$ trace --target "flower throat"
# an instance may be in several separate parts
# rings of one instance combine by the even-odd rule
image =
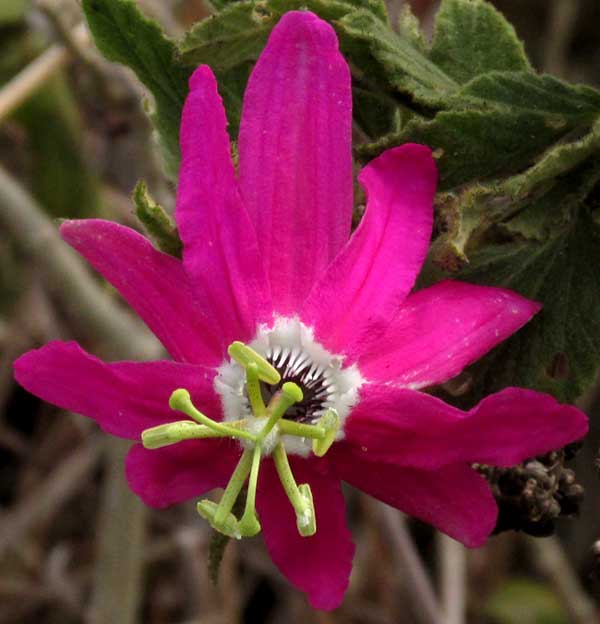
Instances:
[[[302,390],[303,400],[289,407],[285,417],[290,420],[302,423],[312,422],[330,408],[336,393],[335,381],[324,367],[318,365],[311,360],[308,354],[299,350],[276,347],[268,350],[265,358],[278,372],[282,376],[279,384],[271,385],[261,381],[260,388],[263,400],[267,405],[276,393],[281,390],[284,383],[289,382],[294,383]]]

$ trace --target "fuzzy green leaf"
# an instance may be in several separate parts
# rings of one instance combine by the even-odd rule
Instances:
[[[143,225],[148,234],[160,250],[177,258],[181,258],[183,245],[180,239],[174,222],[162,207],[154,201],[150,195],[146,185],[143,181],[139,181],[134,190],[133,197],[136,208],[136,216]]]
[[[436,17],[435,30],[430,59],[458,83],[462,84],[482,74],[496,70],[512,71],[531,70],[523,45],[518,38],[511,24],[488,2],[481,0],[444,0]]]
[[[410,96],[423,104],[437,108],[445,105],[446,100],[458,90],[458,84],[431,61],[405,37],[401,37],[367,11],[359,10],[348,14],[337,23],[337,29],[341,36],[362,42],[367,45],[372,55],[382,67],[388,81],[395,89]]]
[[[156,23],[142,14],[133,0],[83,0],[82,5],[91,32],[95,42],[102,54],[110,60],[126,65],[134,71],[138,78],[148,89],[154,98],[155,106],[150,115],[157,132],[166,163],[171,173],[175,173],[180,157],[178,136],[182,106],[188,91],[188,80],[191,69],[181,66],[176,59],[176,48],[173,42],[168,39]]]
[[[576,141],[558,144],[551,149],[532,167],[525,172],[508,180],[503,183],[503,192],[514,198],[524,197],[531,193],[537,186],[549,180],[553,180],[576,168],[589,158],[600,152],[600,118],[592,127],[590,132],[582,138]]]
[[[411,44],[418,51],[426,57],[429,53],[429,45],[421,28],[419,19],[414,14],[411,9],[410,4],[405,3],[401,8],[398,18],[397,27],[397,31],[400,37]]]
[[[384,93],[378,93],[356,86],[353,90],[353,112],[354,120],[358,127],[364,131],[368,137],[373,137],[392,132],[399,129],[401,122],[401,111],[396,101]]]
[[[551,77],[522,72],[491,72],[470,82],[448,101],[453,110],[441,111],[431,120],[416,116],[398,133],[387,135],[374,144],[358,147],[358,155],[371,157],[390,147],[412,141],[426,144],[440,151],[440,187],[444,191],[472,181],[512,175],[531,165],[550,146],[573,133],[581,135],[588,132],[600,116],[600,93],[590,88],[570,85]]]
[[[216,76],[218,84],[218,91],[222,98],[227,113],[228,125],[228,131],[232,141],[236,141],[238,136],[243,103],[243,96],[250,73],[252,67],[251,63],[245,63],[224,72],[218,72]]]
[[[193,65],[204,63],[210,65],[214,71],[226,71],[250,60],[256,60],[264,46],[268,36],[276,21],[272,13],[253,1],[244,1],[229,4],[222,11],[195,24],[185,36],[179,46],[182,62]]]
[[[488,246],[470,255],[470,264],[458,275],[463,280],[511,288],[525,296],[543,303],[544,309],[528,325],[475,366],[476,394],[481,396],[510,385],[522,386],[548,391],[564,401],[574,401],[593,380],[600,363],[600,317],[597,312],[600,306],[600,227],[592,220],[585,198],[600,181],[600,162],[596,159],[583,166],[578,172],[554,187],[537,202],[531,202],[530,210],[539,210],[539,215],[557,220],[547,231],[552,235],[543,242],[527,242]],[[547,212],[559,201],[559,211]]]
[[[379,23],[387,24],[387,14],[384,3],[380,0],[245,0],[225,4],[220,12],[195,24],[185,36],[179,46],[182,62],[195,65],[202,63],[208,64],[216,71],[226,71],[248,61],[255,61],[261,52],[272,29],[283,14],[289,11],[307,9],[315,12],[324,19],[331,21],[339,19],[358,8],[362,8]]]
[[[511,110],[533,111],[554,116],[548,119],[558,127],[563,121],[562,116],[568,117],[565,122],[580,120],[583,124],[600,115],[600,92],[588,86],[572,85],[549,75],[540,75],[527,72],[489,72],[469,82],[457,93],[450,105],[454,108],[468,108],[474,106],[484,110],[491,106]]]

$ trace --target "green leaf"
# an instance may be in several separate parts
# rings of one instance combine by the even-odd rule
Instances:
[[[489,186],[475,184],[455,193],[444,193],[438,196],[436,203],[436,215],[441,233],[431,246],[430,259],[443,270],[456,271],[468,260],[466,247],[475,248],[488,229],[499,226],[512,237],[544,242],[559,229],[570,223],[574,217],[574,209],[585,200],[596,182],[593,167],[588,177],[576,174],[574,185],[566,176],[600,152],[600,122],[596,122],[589,134],[577,141],[557,145],[549,150],[541,160],[523,173]]]
[[[471,81],[458,92],[451,104],[453,108],[469,108],[475,106],[486,111],[491,106],[499,109],[533,111],[548,115],[550,120],[556,125],[578,119],[588,123],[600,114],[600,92],[588,86],[572,85],[549,75],[540,75],[527,72],[490,72]]]
[[[257,59],[265,44],[268,36],[276,21],[275,16],[261,4],[251,1],[244,1],[229,4],[222,11],[195,24],[185,36],[179,46],[182,62],[195,65],[206,63],[215,71],[226,71],[248,61]]]
[[[399,91],[410,96],[420,103],[434,107],[444,106],[447,99],[458,90],[458,84],[425,56],[419,49],[415,48],[410,39],[398,35],[369,12],[365,10],[358,10],[350,13],[341,19],[337,25],[338,32],[342,37],[349,38],[366,44],[372,55],[381,65],[390,85]]]
[[[405,3],[401,8],[398,18],[397,27],[398,35],[409,43],[418,51],[426,57],[429,53],[429,45],[421,29],[420,22],[418,18],[412,12],[410,4]]]
[[[387,14],[383,0],[263,0],[245,0],[225,4],[220,12],[195,24],[185,36],[179,46],[182,62],[195,65],[202,63],[208,64],[216,71],[226,71],[243,63],[256,60],[264,47],[270,32],[282,15],[288,11],[306,9],[313,11],[324,19],[331,21],[339,19],[358,8],[362,8],[381,23],[387,23]]]
[[[83,0],[83,9],[91,32],[95,42],[102,54],[110,60],[126,65],[134,71],[139,79],[148,89],[154,98],[155,106],[150,115],[157,132],[168,168],[172,174],[176,173],[180,157],[178,138],[181,112],[188,89],[188,80],[191,70],[180,65],[176,59],[176,48],[173,42],[166,38],[159,26],[140,12],[133,0]]]
[[[183,245],[180,239],[174,222],[164,209],[152,199],[145,183],[141,180],[136,186],[134,190],[133,197],[136,208],[136,216],[143,225],[151,239],[155,242],[157,246],[160,250],[177,258],[181,258]]]
[[[511,24],[488,2],[481,0],[444,0],[436,18],[434,35],[430,59],[461,85],[480,75],[494,70],[517,71],[530,71],[531,67],[525,53],[523,45],[519,40]]]
[[[568,143],[559,144],[550,149],[535,165],[522,174],[514,177],[503,183],[503,191],[514,198],[526,196],[533,191],[535,187],[547,181],[552,180],[576,168],[587,159],[600,152],[600,120],[597,120],[589,133],[579,140]]]
[[[559,128],[548,124],[547,117],[534,111],[490,111],[463,110],[439,112],[431,122],[420,118],[414,118],[398,133],[384,137],[380,142],[356,148],[360,156],[374,156],[391,147],[408,142],[422,143],[431,147],[439,153],[440,190],[449,190],[471,181],[509,175],[527,166],[549,145],[561,138],[570,128]]]
[[[440,190],[448,190],[469,182],[512,175],[531,165],[549,146],[573,133],[587,133],[600,115],[600,93],[588,87],[573,86],[551,77],[522,72],[492,72],[471,81],[448,101],[453,109],[438,112],[432,121],[416,116],[398,133],[387,135],[375,143],[357,148],[359,156],[373,156],[390,147],[411,141],[426,144],[439,151]]]
[[[252,65],[249,63],[244,63],[227,71],[217,73],[218,91],[222,98],[227,113],[228,125],[228,131],[232,141],[236,141],[238,136],[243,104],[243,96],[250,73]]]
[[[510,385],[522,386],[550,392],[561,400],[574,401],[593,380],[600,363],[600,271],[600,228],[592,219],[586,206],[577,203],[577,195],[573,194],[569,210],[579,210],[567,225],[555,229],[554,235],[543,243],[527,242],[488,246],[470,255],[470,263],[459,275],[460,279],[473,282],[510,288],[529,298],[543,302],[544,309],[530,323],[473,367],[474,376],[476,380],[475,399]],[[594,168],[587,167],[587,189],[600,180],[600,167],[597,161]],[[563,201],[568,202],[568,195],[562,192]]]
[[[359,87],[353,87],[353,115],[355,123],[365,132],[368,137],[374,137],[391,132],[398,129],[401,124],[401,111],[396,101],[392,98],[384,93],[378,93]]]

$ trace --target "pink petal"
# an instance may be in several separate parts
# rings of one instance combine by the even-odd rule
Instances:
[[[77,343],[53,341],[39,349],[30,351],[14,362],[15,379],[29,392],[61,408],[82,414],[95,420],[104,431],[123,438],[139,439],[143,429],[184,418],[169,408],[168,401],[173,390],[182,387],[188,389],[196,406],[212,418],[221,419],[220,403],[213,390],[214,369],[168,361],[144,362],[123,362],[105,363],[81,349]]]
[[[482,546],[495,527],[498,510],[490,488],[486,481],[466,464],[453,464],[434,471],[419,470],[367,461],[357,461],[355,457],[337,444],[331,452],[331,459],[341,479],[370,495],[412,516],[430,524],[468,547]]]
[[[208,66],[200,66],[190,78],[190,92],[183,107],[181,130],[181,143],[182,157],[177,195],[176,219],[184,246],[184,266],[199,300],[207,305],[219,321],[221,337],[227,345],[235,340],[248,340],[254,337],[257,323],[269,321],[272,311],[269,291],[257,243],[255,230],[241,201],[231,158],[225,113],[214,76]]]
[[[225,487],[235,468],[240,455],[240,446],[228,440],[212,439],[208,440],[193,440],[182,442],[176,445],[147,451],[141,444],[133,445],[126,458],[126,476],[131,489],[149,506],[161,508],[193,498],[199,497],[212,489]]]
[[[240,183],[246,206],[255,225],[271,285],[275,309],[282,314],[295,314],[318,277],[346,242],[350,233],[353,197],[351,145],[351,84],[348,66],[339,52],[337,39],[332,27],[312,13],[293,11],[283,16],[274,30],[252,73],[245,93],[239,140],[240,163],[239,167]]]
[[[298,484],[309,483],[313,496],[316,515],[317,531],[313,537],[301,537],[297,531],[295,514],[283,489],[271,460],[263,460],[259,481],[257,504],[264,537],[267,548],[273,561],[290,582],[308,595],[309,602],[313,608],[327,610],[335,609],[341,602],[348,585],[354,549],[345,519],[345,504],[339,481],[327,471],[325,461],[300,459],[291,457],[290,463]]]
[[[551,396],[528,390],[509,388],[488,397],[468,413],[452,407],[430,395],[410,390],[368,384],[361,389],[361,401],[353,411],[344,428],[346,439],[340,445],[348,447],[348,452],[360,460],[389,463],[428,470],[459,462],[511,466],[531,457],[557,449],[582,438],[588,430],[587,418],[579,409],[566,405],[561,405]]]
[[[212,365],[219,364],[223,358],[224,348],[215,329],[216,321],[208,315],[208,309],[200,310],[194,301],[185,272],[180,261],[155,249],[148,240],[133,230],[115,223],[96,219],[63,222],[60,230],[62,237],[116,288],[162,342],[175,360]]]
[[[362,374],[368,379],[393,382],[395,386],[403,386],[415,389],[443,382],[451,378],[520,328],[541,308],[539,304],[524,298],[512,291],[498,288],[478,286],[462,282],[444,281],[409,296],[383,335],[371,345],[370,350],[361,355],[359,364]]]
[[[311,293],[301,314],[305,323],[314,327],[317,338],[331,351],[345,354],[351,361],[386,328],[412,287],[426,255],[431,233],[437,172],[429,148],[414,144],[407,144],[385,152],[366,166],[358,177],[367,192],[367,210],[358,228],[347,245],[336,258]]]
[[[561,448],[570,443],[581,439],[587,434],[589,425],[587,416],[580,410],[573,406],[560,404],[550,395],[519,388],[507,388],[483,399],[459,425],[455,440],[464,450],[473,449],[472,454],[477,454],[478,462],[500,466],[511,466],[528,458]],[[490,441],[482,445],[482,438]]]

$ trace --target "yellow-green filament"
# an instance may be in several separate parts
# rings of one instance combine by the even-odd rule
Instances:
[[[261,528],[255,509],[256,493],[258,481],[258,476],[262,452],[261,446],[258,443],[253,450],[252,462],[248,484],[246,500],[244,512],[239,524],[239,529],[242,536],[251,537],[259,533]]]
[[[186,414],[199,423],[219,433],[224,437],[243,438],[253,442],[257,439],[253,434],[243,429],[237,429],[228,425],[214,421],[197,410],[193,404],[189,393],[186,389],[181,388],[174,391],[170,397],[169,404],[171,408]]]
[[[260,387],[260,382],[258,374],[258,367],[256,362],[250,362],[246,368],[246,387],[251,409],[254,415],[259,418],[266,416],[266,406],[265,406]]]
[[[316,534],[316,520],[313,500],[309,484],[303,484],[299,487],[296,482],[291,469],[283,443],[279,442],[275,448],[273,455],[274,463],[284,490],[296,513],[298,531],[303,536],[310,536]]]
[[[281,389],[272,399],[267,409],[267,413],[269,417],[266,424],[256,438],[258,445],[262,442],[289,408],[294,404],[302,401],[303,397],[302,391],[298,385],[292,382],[285,382]]]

